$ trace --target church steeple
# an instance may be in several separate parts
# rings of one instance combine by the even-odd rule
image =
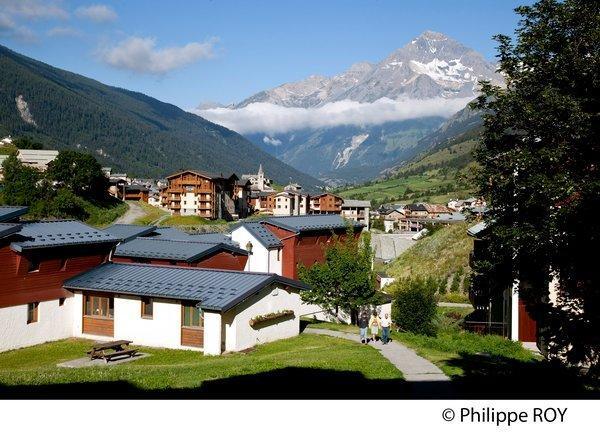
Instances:
[[[264,175],[262,164],[260,164],[258,172],[258,176],[259,174],[260,176]]]

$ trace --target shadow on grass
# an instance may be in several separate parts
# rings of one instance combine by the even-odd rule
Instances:
[[[289,367],[265,372],[204,381],[200,386],[193,388],[142,389],[127,381],[85,382],[67,384],[31,385],[0,385],[0,398],[5,399],[595,399],[600,398],[600,389],[586,389],[582,378],[574,371],[540,361],[528,362],[503,357],[465,353],[446,363],[464,370],[464,376],[455,377],[450,381],[437,381],[407,382],[401,379],[367,379],[360,372],[307,368]]]
[[[405,399],[418,397],[425,399],[430,396],[422,396],[402,379],[376,380],[366,378],[359,372],[304,368],[285,368],[257,374],[236,376],[227,378],[205,381],[197,388],[150,390],[141,389],[126,381],[100,382],[27,386],[21,385],[0,385],[0,398],[15,399]],[[433,385],[427,391],[439,391]]]
[[[453,384],[457,392],[457,398],[490,399],[585,399],[600,398],[600,390],[586,388],[586,379],[579,375],[577,371],[544,361],[525,361],[492,355],[462,353],[460,357],[447,361],[448,365],[461,368],[465,372],[463,376],[453,378]]]

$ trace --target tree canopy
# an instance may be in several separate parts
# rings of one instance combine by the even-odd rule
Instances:
[[[600,352],[600,300],[598,262],[585,251],[598,251],[600,233],[598,220],[600,192],[600,2],[577,0],[544,0],[515,9],[522,16],[514,41],[506,35],[498,35],[499,67],[506,79],[505,89],[484,82],[482,93],[475,106],[485,112],[481,146],[476,149],[475,156],[481,167],[477,181],[481,193],[490,204],[487,220],[490,258],[478,271],[490,271],[508,261],[512,262],[513,277],[521,281],[520,295],[530,307],[534,317],[542,326],[541,330],[551,356],[559,356],[569,362],[597,365]],[[549,303],[549,282],[558,281],[556,303]]]
[[[50,163],[47,173],[48,178],[59,183],[60,186],[68,189],[76,195],[82,197],[100,200],[104,198],[105,193],[108,186],[108,180],[104,174],[101,165],[91,154],[74,151],[65,150],[60,152],[55,160]]]

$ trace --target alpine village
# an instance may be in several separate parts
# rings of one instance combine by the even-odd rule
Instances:
[[[0,396],[7,398],[527,398],[594,398],[600,391],[600,274],[594,252],[599,249],[600,153],[600,4],[576,0],[544,0],[515,10],[520,20],[512,38],[499,34],[494,62],[446,34],[425,30],[381,61],[358,63],[336,77],[313,77],[262,91],[237,104],[204,106],[188,110],[43,63],[0,44]],[[303,129],[291,126],[266,130],[266,121],[230,122],[256,108],[311,112],[325,121],[332,104],[357,102],[376,113],[383,102],[416,109],[409,119],[338,126],[321,121]],[[426,115],[417,110],[419,100],[441,100],[456,107],[450,115]]]

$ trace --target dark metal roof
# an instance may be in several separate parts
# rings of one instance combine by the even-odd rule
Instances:
[[[0,238],[3,238],[19,232],[21,226],[22,225],[18,224],[0,223]]]
[[[488,225],[485,221],[481,221],[468,229],[467,232],[470,236],[475,237],[479,237],[485,231],[488,226]]]
[[[176,228],[170,227],[158,227],[154,232],[154,234],[161,239],[178,239],[185,240],[190,239],[190,235]]]
[[[273,248],[277,248],[282,247],[281,241],[267,228],[263,224],[259,222],[243,222],[238,225],[246,228],[262,245],[268,249]]]
[[[410,211],[427,211],[427,209],[424,205],[420,203],[415,203],[417,204],[409,204],[405,206],[405,210],[406,209]]]
[[[10,221],[23,215],[28,212],[28,207],[24,206],[0,206],[0,222]]]
[[[145,192],[149,192],[149,188],[141,184],[128,184],[130,185],[125,185],[124,188],[126,190],[135,190]]]
[[[188,236],[190,241],[208,243],[223,243],[231,245],[235,244],[230,237],[222,233],[201,233],[197,234],[189,234]]]
[[[191,262],[195,262],[204,257],[220,251],[226,251],[239,254],[248,255],[247,251],[231,245],[223,243],[206,243],[182,240],[174,240],[151,238],[135,238],[130,241],[122,243],[115,250],[114,256],[163,259]]]
[[[227,311],[259,291],[263,288],[275,283],[283,284],[303,290],[308,290],[308,286],[298,281],[282,277],[274,274],[167,266],[107,263],[67,280],[64,284],[65,288],[73,290],[89,290],[141,296],[147,296],[196,301],[202,309],[214,311]]]
[[[111,226],[104,229],[104,231],[108,233],[122,241],[127,241],[135,238],[141,236],[145,236],[155,231],[157,226],[145,226],[125,224],[115,224]]]
[[[306,231],[327,230],[338,230],[345,229],[349,223],[356,229],[361,229],[365,226],[360,223],[348,220],[336,214],[324,214],[322,215],[288,216],[276,217],[270,217],[263,221],[263,222],[288,230],[298,233]]]
[[[18,252],[29,249],[47,248],[74,245],[94,244],[105,243],[115,243],[119,240],[107,232],[93,228],[81,222],[73,220],[63,220],[59,221],[48,221],[26,222],[21,223],[21,229],[18,235],[25,238],[21,241],[11,243],[11,248]]]

